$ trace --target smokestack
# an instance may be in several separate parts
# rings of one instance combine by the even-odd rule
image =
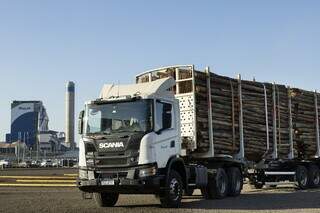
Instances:
[[[65,141],[70,147],[72,150],[75,146],[74,133],[74,123],[75,99],[75,86],[74,82],[70,81],[66,83],[66,101],[65,99],[66,107],[66,114],[65,133],[66,133],[65,137]]]

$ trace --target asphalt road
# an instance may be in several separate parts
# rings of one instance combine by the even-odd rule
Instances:
[[[0,212],[74,212],[78,213],[87,212],[156,212],[224,212],[278,212],[288,212],[292,213],[299,212],[320,212],[320,189],[299,191],[291,187],[283,187],[275,189],[252,190],[247,184],[241,196],[234,198],[229,198],[221,200],[203,200],[198,191],[195,191],[197,195],[183,198],[181,209],[165,209],[161,208],[158,200],[152,195],[121,195],[115,208],[100,208],[96,206],[94,200],[83,200],[80,191],[72,187],[4,187],[0,187]],[[59,171],[58,174],[65,174],[66,171]],[[50,171],[57,174],[57,171],[52,170]],[[0,170],[0,175],[3,173]]]

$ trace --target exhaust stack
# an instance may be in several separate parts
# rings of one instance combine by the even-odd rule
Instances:
[[[66,117],[65,130],[66,135],[65,136],[65,143],[72,149],[74,149],[75,145],[74,134],[74,121],[75,115],[74,117],[75,105],[75,86],[74,82],[70,81],[68,83],[67,81],[66,87],[65,112],[66,112],[65,117]]]

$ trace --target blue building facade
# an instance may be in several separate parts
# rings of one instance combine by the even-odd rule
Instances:
[[[11,124],[10,141],[11,143],[19,140],[25,142],[28,147],[35,147],[37,140],[37,136],[40,131],[48,131],[48,122],[49,120],[47,115],[46,110],[41,101],[13,101],[11,105]]]

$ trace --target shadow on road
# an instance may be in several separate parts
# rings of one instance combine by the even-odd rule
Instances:
[[[238,197],[230,197],[225,199],[219,200],[205,200],[200,195],[184,197],[180,209],[204,209],[227,210],[274,210],[297,209],[309,209],[320,208],[320,189],[299,191],[295,191],[291,188],[281,188],[281,190],[273,189],[256,190],[254,193],[243,194]],[[161,204],[152,204],[150,205],[121,205],[116,207],[132,208],[149,207],[159,208]]]

